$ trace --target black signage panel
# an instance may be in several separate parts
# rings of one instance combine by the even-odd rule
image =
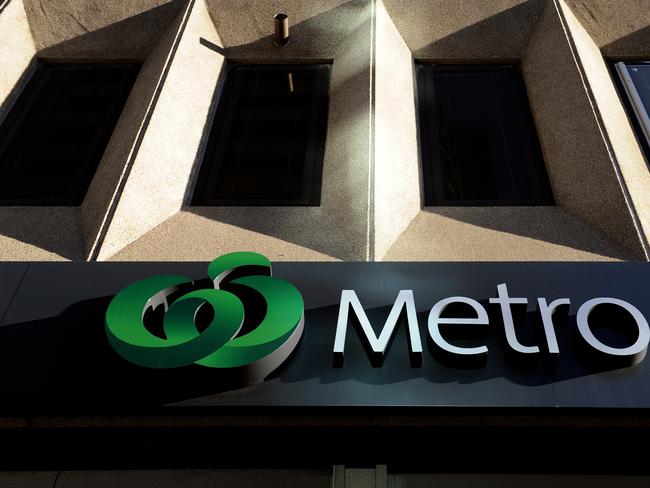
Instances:
[[[260,321],[292,321],[280,348],[264,335],[246,351],[252,355],[271,347],[270,354],[246,360],[255,367],[223,367],[238,362],[244,353],[189,357],[189,366],[173,362],[204,347],[212,323],[221,326],[227,318],[220,304],[196,314],[196,347],[188,353],[182,339],[185,329],[173,323],[175,315],[159,307],[137,312],[144,316],[142,338],[148,334],[160,343],[177,341],[178,347],[150,357],[147,347],[132,348],[127,334],[107,326],[107,320],[121,326],[127,323],[117,296],[128,305],[138,301],[122,291],[141,280],[173,275],[195,280],[194,286],[168,293],[164,298],[178,310],[191,291],[209,288],[225,276],[217,266],[206,272],[209,263],[0,263],[0,410],[5,411],[139,411],[160,408],[258,406],[577,407],[650,408],[650,371],[645,358],[647,320],[650,316],[650,265],[643,263],[279,263],[272,264],[273,282],[233,276],[230,290],[237,294],[247,316],[237,336],[249,334]],[[281,305],[286,289],[274,282],[293,284],[304,301],[304,318],[299,321]],[[215,349],[239,345],[226,338]],[[242,287],[248,283],[253,291],[245,294]],[[541,299],[547,305],[544,323]],[[113,306],[115,319],[106,311]],[[156,367],[141,365],[151,360]]]

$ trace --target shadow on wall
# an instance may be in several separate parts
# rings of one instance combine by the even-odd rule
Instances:
[[[0,209],[0,236],[8,237],[33,246],[69,260],[83,260],[83,243],[78,207],[5,207]],[[16,253],[12,248],[12,244],[4,241],[0,250],[0,260],[38,260],[43,258],[42,253],[35,252],[34,257],[25,258],[31,254],[21,246],[16,246]]]
[[[260,57],[265,59],[286,58],[303,56],[332,58],[341,45],[365,19],[364,15],[368,5],[368,0],[354,0],[343,3],[322,13],[317,13],[309,18],[295,22],[291,10],[287,11],[290,25],[290,43],[281,49],[273,45],[273,15],[281,11],[281,7],[274,9],[261,2],[257,8],[268,12],[268,19],[257,19],[254,12],[245,12],[246,18],[242,18],[241,8],[227,1],[225,5],[218,5],[223,2],[207,0],[209,11],[216,29],[224,43],[228,57],[236,58]],[[317,10],[318,7],[303,7],[307,10]],[[248,42],[240,42],[245,39],[255,39]],[[299,6],[294,10],[302,10]],[[265,22],[260,27],[259,22]]]
[[[227,224],[239,229],[243,229],[272,238],[296,245],[340,260],[356,260],[353,247],[343,233],[331,221],[323,210],[319,208],[301,208],[279,207],[256,208],[218,207],[213,208],[203,207],[190,207],[185,209],[187,213],[202,217],[211,221]],[[214,232],[206,236],[206,246],[214,237]],[[195,242],[197,238],[186,236]],[[177,218],[172,217],[171,226]],[[210,224],[202,224],[205,229]],[[264,245],[263,239],[259,244]],[[180,235],[180,239],[187,238]]]
[[[638,30],[616,40],[602,47],[601,51],[604,56],[614,58],[614,60],[623,60],[628,59],[637,61],[641,60],[645,61],[650,60],[650,26],[646,26]]]
[[[605,56],[615,57],[619,59],[647,59],[650,55],[650,34],[648,30],[650,19],[648,15],[648,3],[644,0],[623,2],[614,0],[563,0],[574,15],[600,48]]]
[[[529,0],[507,9],[467,26],[461,27],[451,33],[434,40],[436,33],[432,31],[432,25],[449,30],[456,28],[447,24],[456,20],[458,15],[450,11],[444,11],[445,6],[430,7],[429,15],[419,9],[409,9],[403,2],[384,0],[385,7],[397,28],[411,50],[415,59],[466,61],[480,61],[493,62],[497,60],[516,60],[520,59],[545,4],[544,0]],[[451,3],[447,8],[454,8]]]
[[[37,6],[30,2],[26,6],[30,27],[37,44],[39,57],[54,59],[84,58],[93,59],[145,59],[160,37],[175,20],[186,0],[173,0],[167,3],[95,30],[90,30],[74,17],[73,13],[57,11],[48,14],[48,3],[40,1],[36,2]],[[58,22],[64,25],[70,23],[70,18],[76,21],[76,25],[67,27],[77,32],[76,36],[67,40],[50,44],[57,34],[50,31],[51,27],[43,23]],[[41,12],[34,13],[38,7]],[[55,17],[50,20],[50,15]]]
[[[524,237],[616,259],[631,261],[637,260],[590,226],[570,215],[559,207],[425,207],[423,212],[437,215],[483,228]]]

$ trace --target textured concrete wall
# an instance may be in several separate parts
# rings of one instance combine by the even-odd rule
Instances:
[[[370,123],[371,43],[372,16],[371,2],[351,2],[355,9],[354,27],[343,40],[334,58],[330,96],[330,108],[323,174],[321,204],[328,217],[341,232],[353,251],[350,255],[342,257],[347,260],[368,260],[369,204],[371,129]]]
[[[178,14],[186,0],[140,0],[118,1],[92,0],[67,0],[54,2],[50,0],[23,0],[37,49],[41,57],[58,58],[89,58],[94,59],[109,58],[144,59],[157,40]]]
[[[0,208],[0,259],[80,259],[98,250],[99,259],[164,260],[208,259],[231,250],[257,250],[276,260],[391,259],[402,260],[625,259],[644,256],[630,208],[635,207],[642,230],[648,227],[650,208],[644,196],[650,176],[600,55],[621,39],[617,52],[633,54],[631,40],[643,38],[642,2],[633,3],[628,21],[615,23],[602,40],[595,29],[621,9],[614,2],[566,0],[571,9],[558,0],[412,1],[379,0],[374,34],[370,0],[303,2],[197,0],[148,124],[143,124],[182,22],[186,1],[141,0],[106,4],[97,0],[26,1],[13,0],[0,16],[0,36],[23,36],[31,52],[14,52],[8,43],[0,43],[2,101],[21,88],[20,78],[35,53],[51,57],[147,59],[82,208]],[[559,208],[422,208],[414,93],[412,57],[433,61],[495,62],[521,59],[536,123]],[[256,62],[332,62],[331,98],[320,207],[193,207],[188,204],[217,101],[226,59]],[[291,17],[291,43],[283,49],[272,44],[272,16],[281,9]],[[624,185],[617,180],[618,161]]]
[[[520,58],[545,0],[384,0],[387,10],[413,54],[416,58],[440,61],[476,61],[515,60]]]
[[[200,43],[201,37],[217,45],[220,41],[202,0],[198,0],[187,14],[187,26],[182,35],[174,58],[145,134],[102,244],[98,256],[100,260],[106,259],[179,211],[182,207],[196,158],[202,143],[212,98],[224,60],[224,56]]]
[[[393,244],[420,211],[422,206],[416,118],[413,62],[411,53],[384,7],[380,1],[377,7],[376,30],[375,96],[374,185],[374,258],[380,261]]]
[[[85,247],[85,256],[90,257],[95,253],[103,238],[103,233],[111,220],[113,211],[129,172],[133,158],[137,154],[138,148],[145,130],[147,113],[154,109],[156,91],[164,76],[164,69],[173,49],[174,41],[182,23],[183,17],[181,12],[148,56],[144,63],[92,181],[81,208],[81,213]]]
[[[603,134],[594,110],[588,80],[583,78],[577,57],[580,53],[575,52],[554,2],[549,2],[540,19],[523,59],[523,69],[531,105],[556,201],[559,206],[602,232],[612,241],[617,242],[634,255],[642,259],[643,250],[620,183],[617,178],[615,164],[609,152],[607,136]],[[618,99],[614,96],[608,103],[618,103]],[[585,38],[581,38],[581,44],[589,41]]]
[[[80,219],[78,207],[0,207],[0,261],[34,261],[83,260],[83,245]]]
[[[337,228],[329,220],[322,209],[317,207],[297,208],[260,208],[256,209],[192,207],[176,214],[109,259],[119,261],[157,260],[168,261],[209,261],[222,254],[239,251],[261,252],[273,261],[329,261],[348,258],[352,252],[350,245]]]
[[[564,0],[584,27],[605,56],[615,58],[646,59],[650,58],[650,0]]]
[[[566,214],[562,209],[554,207],[429,207],[418,215],[384,258],[388,261],[579,261],[626,260],[634,258],[590,226]]]

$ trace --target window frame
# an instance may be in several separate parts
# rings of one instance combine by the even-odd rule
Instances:
[[[214,113],[211,120],[207,138],[188,204],[193,207],[265,207],[320,206],[321,202],[323,171],[329,121],[330,99],[330,91],[332,75],[332,61],[323,61],[304,63],[287,62],[277,63],[267,62],[249,63],[229,61],[225,67],[225,75]],[[224,157],[237,107],[238,96],[232,96],[233,92],[238,94],[242,87],[242,80],[245,72],[255,71],[268,72],[279,69],[290,69],[294,71],[326,71],[326,77],[316,77],[315,93],[326,95],[313,97],[312,103],[316,112],[322,112],[321,116],[314,117],[311,139],[307,144],[301,188],[301,196],[293,199],[281,198],[232,198],[228,197],[208,198],[209,187],[215,185],[221,168],[225,163]],[[227,93],[228,84],[235,88],[231,94]]]
[[[415,76],[419,151],[424,203],[425,207],[481,207],[514,206],[556,206],[552,187],[544,159],[539,138],[533,118],[519,63],[495,64],[451,64],[437,63],[415,60]],[[442,174],[442,160],[435,149],[439,140],[435,114],[428,114],[425,101],[435,103],[435,98],[432,87],[428,85],[419,73],[420,69],[428,69],[444,72],[476,72],[497,71],[512,72],[517,80],[515,96],[524,112],[524,125],[522,129],[528,136],[534,149],[539,155],[539,160],[531,164],[542,164],[547,181],[541,187],[547,186],[547,192],[542,188],[540,192],[548,194],[539,199],[530,198],[525,200],[499,199],[490,200],[462,199],[454,200],[445,198]]]
[[[0,120],[0,158],[13,142],[16,135],[23,127],[25,120],[30,114],[47,84],[57,72],[84,71],[94,72],[104,70],[122,71],[122,77],[119,81],[120,92],[113,95],[125,98],[123,104],[113,104],[104,116],[102,124],[106,126],[105,132],[93,134],[93,142],[89,143],[82,167],[69,182],[69,189],[67,194],[54,197],[34,197],[5,198],[0,193],[0,206],[39,207],[65,206],[76,207],[82,204],[119,120],[135,84],[142,66],[141,62],[54,62],[37,60],[36,68],[26,83],[22,91],[11,106],[3,120]],[[0,159],[0,178],[4,177],[4,172],[11,171],[10,167],[5,168]]]
[[[634,131],[637,141],[643,150],[643,154],[647,164],[650,158],[650,116],[646,107],[645,107],[634,82],[629,74],[628,65],[633,64],[650,66],[650,61],[613,61],[611,64],[614,82],[621,100]]]

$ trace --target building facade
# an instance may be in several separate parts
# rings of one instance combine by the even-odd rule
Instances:
[[[276,262],[576,263],[619,262],[643,264],[650,257],[650,188],[644,102],[644,61],[650,61],[650,0],[326,0],[322,1],[148,0],[105,2],[98,0],[6,0],[0,4],[0,114],[5,142],[38,91],[30,84],[46,66],[136,66],[123,102],[111,102],[116,114],[83,177],[58,168],[51,174],[38,166],[21,176],[13,176],[25,157],[18,149],[46,143],[33,124],[16,150],[0,140],[0,260],[4,262],[207,262],[231,252],[257,252]],[[226,480],[246,486],[430,486],[482,486],[553,482],[568,486],[648,486],[648,470],[640,454],[617,452],[610,445],[642,439],[650,427],[645,409],[516,412],[476,408],[422,414],[419,409],[392,411],[387,406],[373,410],[299,410],[148,415],[69,412],[13,412],[2,419],[6,453],[17,446],[5,465],[8,486],[74,486],[89,479],[139,484],[165,479],[163,486],[218,486]],[[279,72],[290,93],[303,94],[313,106],[300,122],[308,127],[301,150],[315,161],[311,170],[284,168],[283,179],[300,170],[295,192],[272,193],[277,183],[261,152],[246,172],[226,167],[234,134],[224,130],[249,115],[233,101],[246,82],[234,82],[238,68],[257,76],[252,94]],[[72,200],[13,199],[9,188],[46,186],[57,178],[82,181]],[[302,127],[287,123],[289,98],[281,98],[260,117],[284,146]],[[233,200],[207,168],[213,160],[231,172],[228,187],[261,185],[257,193]],[[509,103],[526,115],[494,136],[475,131],[504,122],[484,116]],[[480,145],[496,144],[491,137],[501,137],[501,152],[492,152],[491,168],[462,169],[464,160],[479,160]],[[251,439],[269,449],[278,437],[291,441],[299,453],[262,455],[245,442]],[[522,86],[517,103],[509,101],[516,89],[488,75],[507,66]],[[289,43],[283,46],[274,41],[274,15],[289,15]],[[211,436],[224,437],[238,454],[219,451],[206,455]],[[537,198],[521,189],[534,178],[548,192]],[[259,143],[244,130],[234,152]],[[473,452],[494,449],[497,441],[506,442],[505,455]],[[46,152],[64,151],[55,133]],[[572,459],[575,451],[584,450],[596,463]],[[437,437],[444,445],[422,453],[420,443],[434,443]],[[478,81],[463,85],[466,72],[479,73]],[[177,471],[123,472],[118,469],[177,469]],[[427,135],[450,137],[434,147]],[[151,450],[141,461],[129,458],[145,448]],[[321,66],[325,84],[309,70]],[[81,101],[76,114],[93,112]],[[512,176],[512,185],[503,191],[500,182]],[[74,119],[65,131],[81,131]],[[522,170],[535,158],[540,168]],[[484,121],[471,126],[469,113]],[[122,438],[132,445],[119,453]],[[113,472],[77,472],[76,468]],[[412,440],[419,433],[431,439]]]

